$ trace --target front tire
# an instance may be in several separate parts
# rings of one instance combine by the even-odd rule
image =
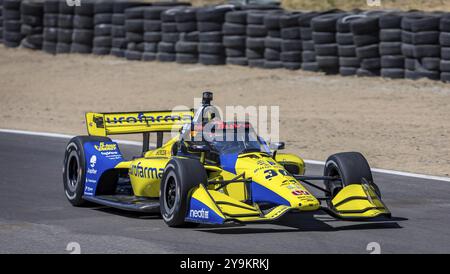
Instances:
[[[190,193],[192,189],[202,183],[207,183],[207,175],[205,170],[201,163],[197,160],[191,159],[174,158],[167,163],[161,182],[160,191],[160,206],[161,214],[166,224],[171,227],[184,227],[192,225],[191,223],[186,223],[185,218],[189,209]]]
[[[381,197],[378,186],[373,182],[373,178],[369,164],[363,155],[358,152],[345,152],[332,155],[326,161],[324,172],[324,176],[329,176],[336,177],[341,180],[329,180],[325,181],[325,187],[330,193],[326,195],[330,198],[329,200],[329,205],[331,200],[340,190],[345,187],[352,184],[363,184],[365,180],[367,182],[373,186],[377,194]]]
[[[111,141],[109,138],[89,136],[76,136],[70,140],[66,147],[63,165],[63,181],[65,196],[73,206],[85,206],[87,203],[82,197],[84,193],[84,189],[86,177],[86,163],[84,149],[84,143],[91,141],[100,141],[107,142]]]

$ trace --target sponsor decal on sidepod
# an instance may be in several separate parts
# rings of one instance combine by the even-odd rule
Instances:
[[[101,153],[101,155],[107,157],[105,158],[113,159],[117,159],[121,158],[121,156],[118,151],[117,146],[118,145],[114,143],[110,143],[100,142],[99,145],[94,145],[94,147],[97,151]]]
[[[96,155],[92,155],[90,159],[90,167],[92,168],[88,168],[87,173],[89,174],[93,174],[93,175],[97,174],[97,170],[95,168],[95,164],[96,166],[97,159]]]

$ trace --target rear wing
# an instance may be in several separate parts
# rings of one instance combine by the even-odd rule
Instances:
[[[128,112],[106,113],[96,113],[90,112],[86,113],[86,124],[89,135],[98,136],[103,136],[119,134],[146,133],[153,132],[169,132],[181,129],[183,125],[192,121],[194,114],[193,110],[177,111],[172,111],[167,111]]]

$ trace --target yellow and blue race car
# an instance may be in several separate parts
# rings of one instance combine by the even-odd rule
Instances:
[[[73,206],[82,206],[89,202],[131,211],[160,213],[167,225],[174,227],[191,226],[198,223],[214,224],[265,222],[274,221],[288,212],[306,212],[322,210],[334,217],[347,220],[368,219],[380,216],[390,217],[390,212],[382,201],[379,189],[373,180],[369,164],[359,152],[349,152],[334,154],[327,159],[323,176],[305,175],[305,162],[296,155],[277,152],[285,147],[283,142],[268,143],[258,136],[250,123],[237,121],[225,122],[218,117],[216,107],[211,105],[212,93],[206,91],[203,95],[202,106],[196,110],[135,112],[119,113],[86,113],[86,120],[89,136],[78,136],[71,139],[66,148],[63,169],[64,194]],[[107,135],[143,133],[142,154],[130,160],[124,159],[117,143],[111,140]],[[319,197],[315,196],[305,186],[312,187],[324,193]],[[164,143],[163,138],[169,132],[177,134]],[[150,147],[150,138],[156,134],[156,147]]]

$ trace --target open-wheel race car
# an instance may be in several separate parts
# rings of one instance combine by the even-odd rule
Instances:
[[[212,103],[212,93],[206,91],[203,95],[202,106],[196,110],[113,113],[86,113],[86,120],[89,136],[78,136],[71,139],[66,148],[63,169],[64,194],[73,206],[82,206],[89,202],[131,211],[160,213],[167,225],[176,227],[187,226],[197,223],[211,224],[244,223],[274,221],[288,212],[303,212],[323,210],[335,218],[350,220],[369,219],[380,216],[390,217],[390,212],[382,201],[380,191],[374,182],[368,162],[359,152],[349,152],[334,154],[327,159],[322,176],[305,175],[305,162],[296,155],[277,152],[285,147],[283,142],[269,143],[257,135],[251,124],[245,121],[222,121]],[[107,135],[143,133],[142,154],[129,160],[124,159],[117,143],[111,140]],[[320,198],[313,195],[305,186],[312,187],[324,193]],[[163,137],[168,131],[177,135],[163,144]],[[156,146],[150,146],[150,135],[156,135]]]

